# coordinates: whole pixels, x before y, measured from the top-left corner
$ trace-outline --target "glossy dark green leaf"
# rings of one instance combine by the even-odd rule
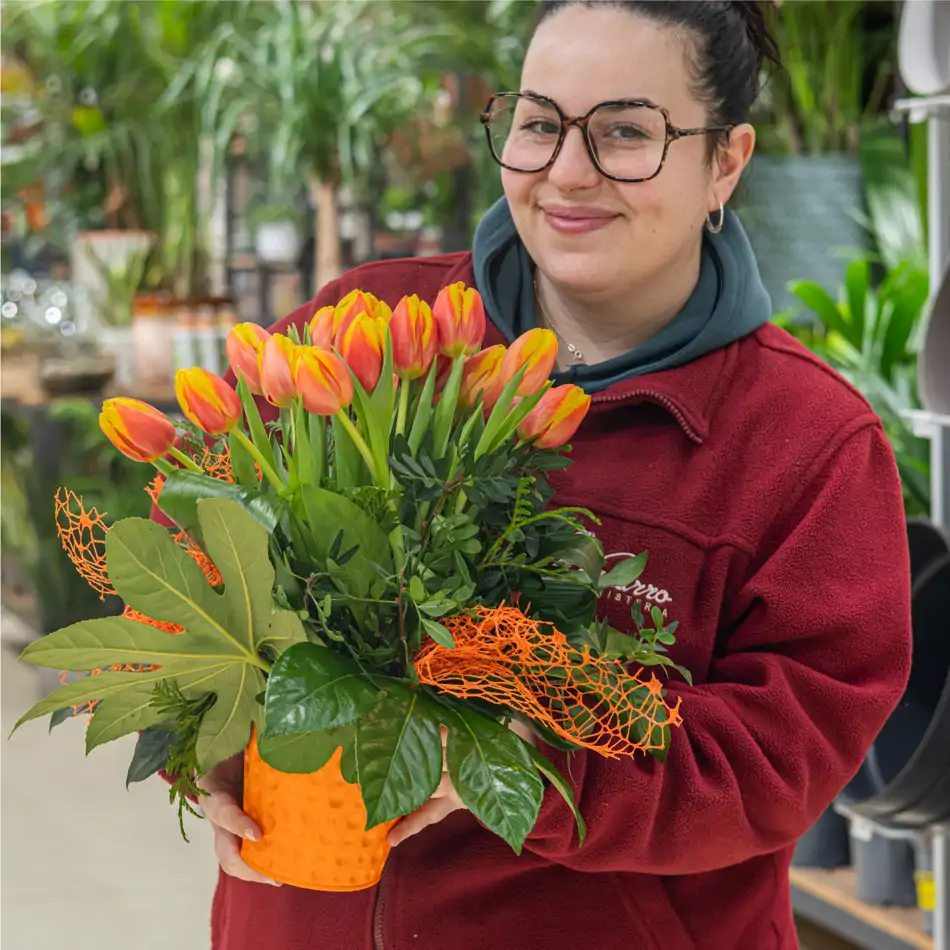
[[[507,841],[516,853],[520,854],[524,841],[536,822],[543,795],[543,783],[523,741],[507,728],[494,720],[459,705],[455,709],[454,721],[449,727],[446,755],[449,774],[454,788],[465,805],[484,825]]]
[[[356,725],[356,758],[358,766],[358,778],[367,812],[367,830],[383,822],[404,816],[422,806],[435,792],[442,775],[443,751],[437,710],[431,708],[432,701],[419,691],[391,686],[381,693],[379,701]]]
[[[132,782],[141,782],[155,774],[165,767],[168,757],[170,747],[175,738],[174,732],[153,728],[144,730],[139,735],[127,775],[126,784],[127,788]]]
[[[586,825],[577,805],[572,787],[551,762],[534,747],[526,744],[526,749],[530,757],[540,772],[546,776],[551,784],[562,796],[574,815],[578,830],[579,844],[582,845],[586,837]]]
[[[328,648],[310,643],[300,643],[285,651],[273,666],[268,679],[265,701],[265,734],[269,737],[321,731],[350,723],[367,713],[377,698],[378,690],[353,661]]]
[[[336,750],[348,742],[352,742],[353,732],[352,725],[324,731],[300,733],[284,736],[262,736],[258,744],[258,750],[261,757],[267,764],[281,772],[295,774],[310,774],[318,771],[329,762]]]

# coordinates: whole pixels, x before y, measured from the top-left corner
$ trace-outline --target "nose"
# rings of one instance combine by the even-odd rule
[[[602,177],[594,165],[590,155],[581,129],[573,125],[568,130],[557,158],[548,171],[548,180],[563,192],[567,192],[596,187],[600,182]]]

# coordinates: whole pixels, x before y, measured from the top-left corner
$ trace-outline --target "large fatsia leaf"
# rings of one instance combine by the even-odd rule
[[[50,634],[28,647],[21,658],[35,665],[72,670],[107,670],[58,690],[27,712],[16,725],[72,704],[101,700],[90,726],[89,748],[156,723],[153,708],[143,699],[161,680],[173,680],[189,699],[213,693],[216,699],[203,720],[196,747],[201,771],[243,750],[259,710],[255,697],[263,690],[266,662],[259,653],[265,641],[279,649],[306,639],[300,619],[292,612],[275,609],[272,596],[274,570],[268,556],[268,531],[235,501],[210,498],[197,504],[203,541],[225,584],[220,594],[210,587],[198,566],[158,524],[142,519],[126,519],[115,524],[107,534],[106,549],[108,574],[120,596],[135,609],[152,618],[181,625],[185,631],[174,636],[123,617],[86,621]],[[108,670],[117,665],[161,668],[140,672]]]

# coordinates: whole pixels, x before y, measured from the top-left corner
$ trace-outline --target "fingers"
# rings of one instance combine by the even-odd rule
[[[202,798],[201,803],[204,813],[212,824],[240,838],[245,838],[252,841],[259,841],[261,837],[261,829],[253,820],[242,811],[233,795],[225,791],[212,791],[210,795]]]
[[[279,883],[258,873],[243,861],[240,854],[241,838],[219,826],[213,826],[215,854],[222,869],[226,874],[235,878],[249,882],[281,886]]]
[[[402,842],[418,833],[428,826],[439,822],[456,810],[461,810],[465,807],[454,793],[448,774],[443,773],[443,777],[437,790],[431,799],[419,809],[401,820],[390,830],[387,839],[391,847],[396,847]]]

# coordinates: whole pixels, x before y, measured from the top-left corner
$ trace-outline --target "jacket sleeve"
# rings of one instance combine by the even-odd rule
[[[675,731],[665,764],[645,756],[612,761],[586,751],[571,758],[543,745],[541,750],[571,779],[589,831],[584,845],[578,849],[572,815],[556,792],[548,788],[539,819],[525,846],[538,855],[580,871],[622,871],[675,875],[706,872],[787,847],[811,825],[860,766],[866,751],[903,693],[910,670],[910,568],[900,485],[890,445],[876,421],[849,435],[803,483],[803,489],[770,535],[778,539],[752,561],[721,613],[729,633],[724,651],[714,659],[706,682],[692,688],[671,683],[667,693],[673,701],[682,696],[683,726]]]

